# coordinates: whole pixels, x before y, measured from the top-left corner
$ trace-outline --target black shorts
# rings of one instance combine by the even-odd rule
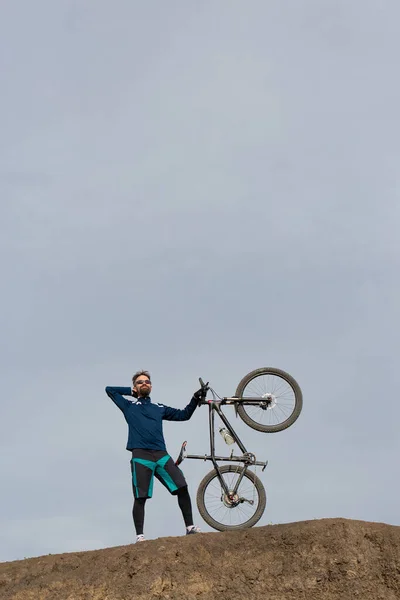
[[[176,494],[178,489],[188,485],[182,472],[167,452],[158,450],[134,449],[132,452],[131,467],[133,492],[135,498],[152,498],[154,476],[168,489],[171,494]]]

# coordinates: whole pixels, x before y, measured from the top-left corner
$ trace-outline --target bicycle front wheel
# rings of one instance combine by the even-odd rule
[[[272,433],[281,431],[287,428],[296,421],[302,409],[302,392],[296,380],[286,372],[279,369],[266,367],[255,370],[246,375],[239,383],[235,395],[238,399],[237,411],[241,419],[250,427],[261,432]],[[246,398],[259,398],[259,402],[250,401],[246,405]]]
[[[226,494],[222,487],[217,475],[215,468],[205,476],[201,482],[197,492],[197,505],[200,513],[205,522],[213,528],[219,531],[236,530],[249,528],[255,525],[263,515],[266,505],[266,494],[262,482],[252,471],[246,470],[235,494]],[[218,468],[229,491],[233,492],[236,483],[244,467],[234,465],[229,465]]]

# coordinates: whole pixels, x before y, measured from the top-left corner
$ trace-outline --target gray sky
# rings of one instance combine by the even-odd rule
[[[398,508],[399,402],[400,375],[398,370],[399,236],[400,85],[398,79],[400,5],[396,0],[306,0],[167,2],[80,0],[7,1],[2,3],[0,23],[0,199],[2,296],[1,300],[0,561],[44,554],[108,547],[133,542],[127,427],[122,415],[103,392],[106,385],[127,385],[136,368],[150,368],[154,381],[153,400],[183,408],[197,388],[199,375],[209,380],[221,395],[233,394],[240,379],[250,370],[269,365],[285,369],[298,380],[304,392],[304,409],[298,422],[285,432],[267,436],[233,421],[248,448],[270,464],[262,476],[269,504],[260,525],[335,516],[400,524]],[[184,531],[176,500],[158,485],[147,509],[145,534],[150,538],[181,535]],[[192,453],[207,452],[207,410],[201,409],[186,423],[166,424],[164,430],[170,453],[175,456],[185,438]],[[187,460],[183,465],[193,498],[196,522],[207,532],[194,504],[197,486],[211,464]]]

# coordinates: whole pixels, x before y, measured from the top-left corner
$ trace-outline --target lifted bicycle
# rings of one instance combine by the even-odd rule
[[[262,482],[249,467],[260,466],[265,471],[268,461],[257,461],[256,456],[247,450],[221,409],[222,405],[234,405],[236,412],[248,426],[263,432],[275,432],[288,428],[298,417],[302,408],[302,393],[296,381],[284,371],[272,368],[264,368],[253,371],[244,377],[239,384],[235,396],[219,398],[213,389],[200,378],[199,380],[204,393],[199,405],[209,405],[210,454],[194,455],[186,453],[187,441],[183,443],[175,464],[179,465],[186,458],[190,459],[211,460],[214,468],[204,477],[199,486],[196,499],[199,512],[208,525],[220,531],[243,529],[252,527],[260,520],[266,508],[266,494]],[[219,430],[227,445],[237,443],[242,455],[234,455],[233,449],[229,457],[215,455],[215,411],[226,427]],[[266,411],[280,410],[284,417],[283,422],[279,423],[276,415],[274,424],[261,423],[255,419],[255,413],[248,414],[248,406],[261,411],[261,418]],[[287,413],[290,402],[285,384],[293,394],[293,407],[288,415]],[[240,464],[219,466],[217,461]],[[208,390],[212,391],[213,399],[205,400]],[[250,395],[244,395],[248,387]],[[279,379],[277,383],[273,378]]]

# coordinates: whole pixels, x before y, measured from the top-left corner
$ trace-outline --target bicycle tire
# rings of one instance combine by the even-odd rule
[[[217,471],[214,469],[206,474],[200,483],[197,493],[196,499],[199,512],[201,516],[208,525],[219,531],[229,531],[246,529],[254,526],[261,519],[266,507],[266,493],[263,485],[260,479],[251,471],[247,470],[244,476],[252,482],[258,493],[259,503],[255,513],[252,517],[245,522],[239,525],[229,525],[219,522],[210,515],[206,507],[205,500],[205,494],[208,486],[217,476]],[[244,469],[235,465],[226,465],[219,468],[221,474],[232,472],[239,473]]]
[[[283,370],[272,367],[264,367],[252,371],[243,377],[237,387],[235,395],[238,399],[237,411],[241,419],[250,427],[258,431],[266,433],[275,433],[286,429],[292,425],[297,419],[301,412],[303,404],[302,392],[300,386],[293,377]],[[249,383],[258,377],[266,375],[274,375],[286,381],[292,389],[294,393],[294,397],[295,401],[293,410],[287,419],[280,423],[267,425],[260,423],[248,415],[244,405],[240,403],[240,399],[243,397],[245,389]]]

